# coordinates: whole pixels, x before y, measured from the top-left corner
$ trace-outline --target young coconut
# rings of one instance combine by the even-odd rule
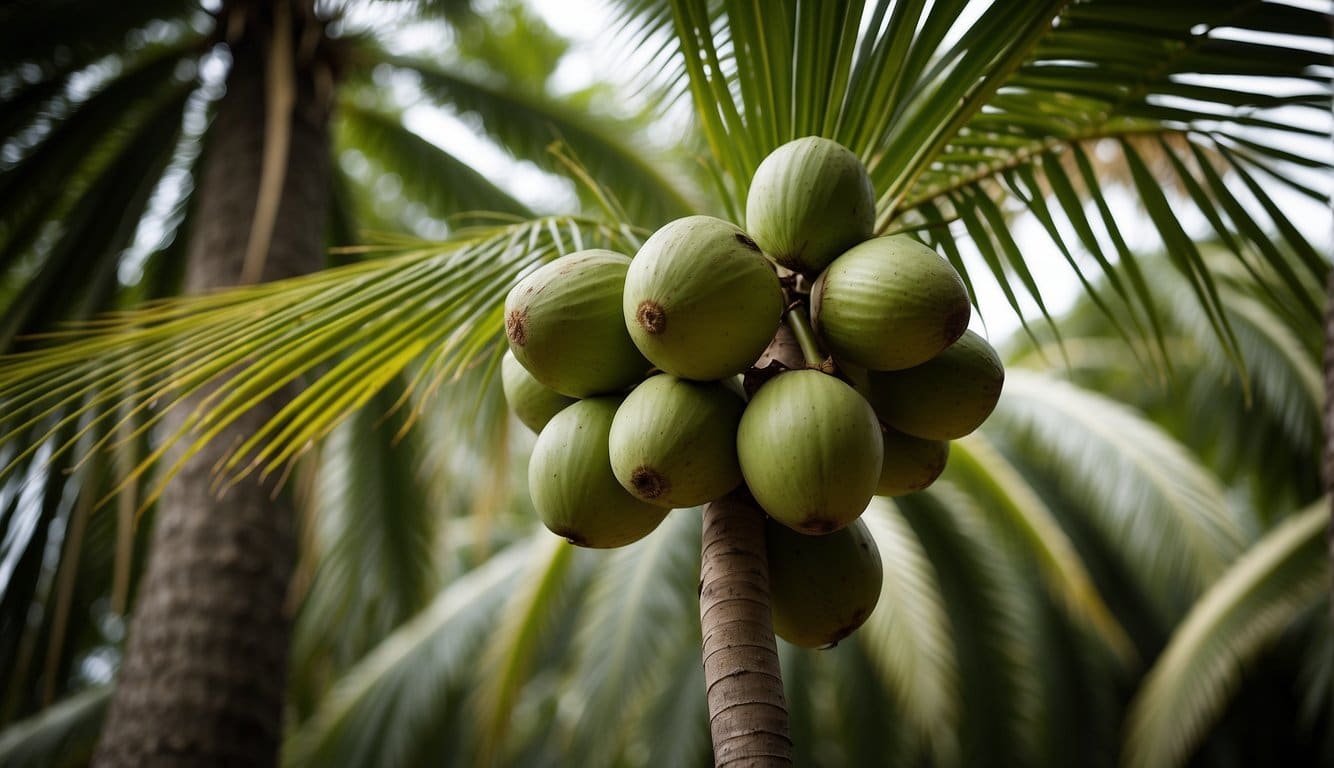
[[[876,494],[884,496],[901,496],[925,489],[935,481],[946,467],[949,451],[949,442],[944,440],[928,440],[915,437],[887,428],[884,432],[884,457]]]
[[[917,437],[933,440],[953,440],[969,434],[984,422],[998,402],[1004,379],[1004,369],[996,352],[986,340],[969,330],[955,343],[930,361],[906,370],[871,373],[871,401],[880,418],[896,429]]]
[[[883,568],[878,548],[861,519],[828,536],[806,536],[766,519],[765,534],[769,568],[774,633],[791,643],[808,648],[830,648],[861,626],[874,610],[882,590]]]
[[[622,488],[612,472],[608,452],[608,434],[621,397],[611,396],[582,400],[557,413],[539,434],[530,459],[528,478],[533,505],[548,529],[576,545],[593,548],[612,548],[632,543],[653,531],[669,511],[638,499]]]
[[[814,370],[785,371],[759,388],[743,414],[737,433],[738,457],[744,478],[755,499],[773,519],[804,534],[826,534],[848,525],[862,513],[875,492],[882,469],[883,441],[876,415],[866,400],[844,381]]]
[[[631,340],[621,316],[621,297],[630,258],[610,250],[585,250],[561,257],[523,278],[510,290],[505,303],[506,330],[510,347],[519,363],[540,383],[570,398],[617,392],[639,381],[651,367]]]
[[[665,224],[645,242],[631,264],[625,282],[623,308],[625,325],[639,350],[658,368],[677,377],[698,380],[716,380],[737,374],[748,368],[765,349],[779,324],[784,305],[783,293],[776,274],[753,241],[741,229],[727,222],[707,216],[690,216]]]
[[[720,498],[743,481],[736,453],[736,432],[745,405],[741,398],[720,382],[695,382],[660,373],[639,385],[621,404],[612,423],[609,438],[611,465],[615,476],[626,490],[644,501],[670,508],[692,507]]]
[[[857,156],[837,142],[814,136],[791,141],[775,149],[759,165],[752,179],[746,202],[746,229],[765,253],[785,268],[814,277],[841,253],[872,236],[875,222],[875,193],[868,173]]]
[[[576,399],[564,396],[540,383],[518,362],[511,350],[507,350],[501,361],[502,386],[506,401],[511,409],[523,424],[536,433],[540,432],[555,414],[574,403]]]
[[[933,358],[960,337],[968,326],[971,308],[965,286],[953,266],[931,249],[906,235],[873,239],[860,244],[835,259],[814,283],[811,293],[812,323],[825,346],[837,357],[872,370],[896,370],[912,367]]]

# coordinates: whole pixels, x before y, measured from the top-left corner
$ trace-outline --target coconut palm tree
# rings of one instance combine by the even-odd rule
[[[1319,456],[1319,437],[1300,431],[1298,413],[1319,407],[1319,393],[1306,385],[1318,369],[1318,352],[1292,343],[1311,335],[1315,322],[1296,323],[1247,275],[1231,274],[1217,252],[1205,251],[1245,349],[1272,362],[1220,386],[1230,367],[1199,308],[1187,302],[1164,318],[1163,334],[1179,366],[1171,383],[1133,374],[1136,358],[1091,300],[1060,318],[1069,369],[1056,352],[1021,340],[1007,357],[1012,381],[994,417],[974,436],[957,443],[944,479],[927,492],[875,504],[866,515],[887,567],[883,595],[870,623],[831,652],[780,646],[798,764],[1034,764],[1221,764],[1251,756],[1297,764],[1318,764],[1327,758],[1328,670],[1320,491],[1308,472]],[[655,535],[606,557],[565,547],[522,516],[512,518],[495,558],[451,583],[425,610],[350,669],[290,737],[284,757],[290,765],[357,765],[373,759],[408,765],[448,755],[450,763],[701,765],[710,755],[697,608],[701,531],[697,516],[673,515]],[[1090,580],[1133,645],[1133,656],[1120,656],[1070,608],[1068,589],[1051,582],[1052,571]],[[1287,432],[1265,453],[1220,453],[1217,432]],[[1191,287],[1168,263],[1143,261],[1156,297],[1165,301]],[[1241,397],[1255,392],[1253,408],[1217,409],[1219,398]],[[348,523],[342,541],[365,540],[363,522]],[[1250,494],[1260,479],[1285,502]],[[1077,382],[1103,382],[1120,403]],[[1282,382],[1283,398],[1257,394]]]
[[[863,157],[878,191],[878,232],[913,230],[948,256],[970,282],[993,281],[1020,315],[1028,303],[1050,318],[1012,214],[1031,215],[1125,343],[1148,370],[1177,368],[1160,304],[1108,199],[1129,195],[1143,207],[1224,360],[1247,371],[1242,332],[1188,225],[1197,217],[1271,296],[1281,289],[1290,301],[1281,311],[1317,321],[1327,263],[1274,200],[1280,188],[1324,202],[1327,194],[1299,174],[1328,162],[1284,147],[1296,137],[1328,135],[1328,54],[1320,48],[1328,10],[1254,1],[1178,3],[1168,9],[1133,0],[993,4],[976,9],[966,2],[834,3],[767,6],[679,1],[670,4],[626,3],[625,17],[646,45],[660,51],[658,76],[688,94],[708,150],[701,162],[714,186],[712,211],[738,220],[751,172],[770,149],[793,137],[818,133],[838,140]],[[449,377],[489,382],[499,360],[499,300],[520,273],[557,254],[595,245],[633,251],[656,218],[636,213],[635,198],[586,160],[571,140],[573,154],[558,153],[582,178],[601,213],[487,221],[456,229],[443,244],[400,244],[380,260],[120,315],[49,348],[11,359],[0,374],[18,478],[31,463],[99,453],[124,409],[148,402],[189,416],[166,433],[186,454],[196,453],[258,401],[300,379],[308,385],[212,464],[222,482],[282,472],[403,373],[418,401]],[[337,723],[375,705],[419,716],[456,702],[469,646],[485,633],[487,595],[506,593],[519,566],[537,562],[552,575],[577,567],[580,558],[556,546],[539,557],[520,544],[455,584],[403,630],[416,640],[381,645],[316,714],[317,721]],[[1130,527],[1113,513],[1117,486],[1101,484],[1100,525],[1133,541],[1117,542],[1181,584],[1153,610],[1172,611],[1217,577],[1246,540],[1245,523],[1225,514],[1209,481],[1181,466],[1187,480],[1159,529]],[[1004,569],[958,542],[984,523],[960,494],[919,503],[943,514],[904,513],[887,526],[909,524],[922,543],[901,547],[907,563],[958,559],[970,566],[941,590],[950,598],[908,615],[949,615],[1001,659],[1022,646],[1019,622],[976,601],[978,590],[1007,593]],[[1136,646],[1067,534],[1059,535],[1035,490],[999,508],[1002,527],[1036,563],[1036,580],[1065,618],[1126,660]],[[1036,740],[986,716],[985,700],[1028,701],[1017,717],[1038,718],[1045,701],[1015,669],[978,663],[987,694],[967,698],[966,743],[952,746],[932,728],[931,708],[906,714],[927,754],[1004,755],[1054,749],[1061,730]],[[981,439],[961,450],[963,471],[975,487],[1012,487],[1024,477],[1001,449]],[[405,659],[435,659],[434,676],[410,680],[412,696],[384,699],[356,683]],[[1310,522],[1268,547],[1231,586],[1235,592],[1295,551],[1309,552]],[[524,592],[541,615],[515,613],[513,648],[531,647],[531,621],[560,622],[557,594]],[[502,649],[485,711],[506,712],[522,676]],[[1097,406],[1021,379],[1029,403],[1074,405],[1071,416]],[[892,651],[882,664],[913,686],[940,682]],[[298,737],[293,755],[357,755],[340,742]],[[603,654],[606,682],[646,679],[616,654]],[[940,622],[890,624],[896,648],[911,647],[913,626],[939,634]],[[186,397],[224,372],[236,375],[198,408]],[[431,744],[386,743],[386,754],[405,760]],[[714,706],[765,701],[758,686]],[[52,403],[87,407],[44,424]],[[652,626],[623,629],[612,636],[643,641]],[[1216,608],[1200,626],[1239,619]],[[500,732],[483,739],[483,750],[511,743]],[[1164,447],[1147,466],[1170,462],[1178,453]],[[144,497],[157,498],[165,477],[146,487]],[[664,535],[653,552],[672,557]],[[1021,605],[1007,615],[1038,616]],[[1104,433],[1102,447],[1125,447]]]

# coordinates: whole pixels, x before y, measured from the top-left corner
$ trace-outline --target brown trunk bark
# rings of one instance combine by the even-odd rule
[[[102,766],[262,766],[275,764],[280,744],[290,620],[283,607],[295,559],[295,516],[291,500],[268,483],[247,481],[230,488],[220,499],[209,490],[212,468],[223,453],[274,415],[285,400],[281,395],[255,408],[194,457],[170,485],[159,504],[149,566],[140,589],[124,661],[94,764]],[[257,2],[232,29],[244,29],[232,46],[233,65],[210,134],[188,256],[188,291],[197,292],[238,283],[259,193],[265,133],[266,78],[272,31],[272,5]],[[263,278],[269,280],[309,272],[322,267],[330,153],[327,126],[327,86],[316,87],[309,68],[297,75],[287,167]],[[294,15],[297,38],[314,18],[299,8]]]
[[[771,616],[768,565],[761,510],[747,494],[741,491],[707,505],[704,512],[702,580],[700,606],[703,635],[703,655],[715,766],[755,767],[792,765],[792,750],[784,691]]]
[[[726,497],[707,505],[704,512],[700,603],[706,688],[715,765],[742,768],[792,765],[792,754],[789,721],[772,622],[767,552],[765,542],[763,513],[744,487]],[[804,357],[791,331],[783,324],[744,382],[748,396],[779,370],[804,368]]]

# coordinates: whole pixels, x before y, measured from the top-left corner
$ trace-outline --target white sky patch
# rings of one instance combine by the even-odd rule
[[[515,198],[537,212],[563,212],[572,210],[577,204],[577,199],[571,182],[543,171],[529,162],[515,160],[492,142],[480,136],[459,118],[444,111],[425,104],[417,104],[404,112],[404,123],[409,129],[466,162]]]

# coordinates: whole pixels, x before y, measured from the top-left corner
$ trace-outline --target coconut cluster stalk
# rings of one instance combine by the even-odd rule
[[[763,513],[744,487],[704,507],[700,607],[703,642],[702,649],[715,766],[783,766],[792,764],[792,741],[772,619],[770,580]],[[760,368],[775,362],[794,370],[807,367],[801,346],[786,324],[781,328],[757,363]]]

